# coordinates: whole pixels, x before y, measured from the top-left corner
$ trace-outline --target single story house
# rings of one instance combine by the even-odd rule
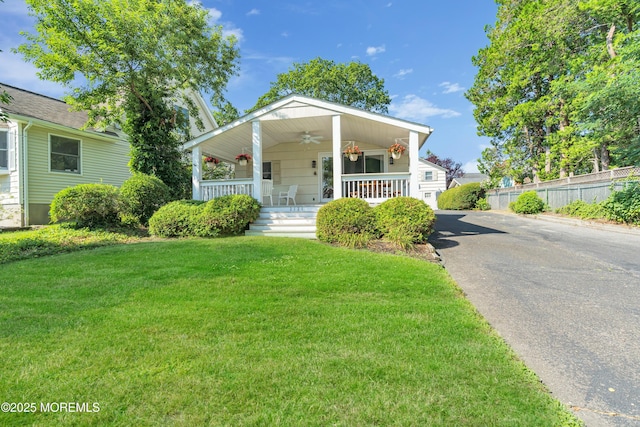
[[[193,187],[193,198],[205,200],[232,193],[248,194],[263,202],[263,179],[274,187],[273,194],[277,197],[282,192],[293,191],[295,204],[319,204],[343,197],[358,197],[373,203],[379,203],[389,198],[402,195],[418,198],[435,197],[438,189],[420,185],[430,167],[438,179],[445,174],[437,166],[420,162],[419,151],[433,131],[432,127],[352,107],[300,95],[293,94],[242,117],[224,126],[203,134],[187,142],[183,147],[192,153]],[[202,180],[203,156],[210,156],[235,165],[235,178],[222,180]],[[406,150],[395,159],[388,150],[392,144],[399,144]],[[355,147],[360,151],[359,155],[347,157],[344,152]],[[247,163],[238,161],[243,153],[252,157]]]
[[[419,164],[419,175],[420,173],[419,186],[420,198],[434,210],[438,209],[437,204],[437,200],[440,194],[446,190],[446,168],[440,166],[424,159],[420,159]]]
[[[0,122],[0,227],[16,227],[49,223],[49,206],[55,194],[67,187],[85,183],[102,183],[120,186],[131,174],[128,166],[130,149],[127,136],[118,128],[110,127],[104,130],[82,129],[88,119],[87,112],[70,111],[68,105],[63,101],[4,84],[0,85],[13,99],[8,105],[0,104],[0,109],[8,115],[8,122]],[[194,93],[194,99],[202,112],[206,132],[218,127],[203,99]],[[192,132],[198,132],[194,128],[192,119]]]

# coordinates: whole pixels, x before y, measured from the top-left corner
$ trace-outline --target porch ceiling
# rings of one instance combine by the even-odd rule
[[[243,117],[228,125],[196,138],[185,145],[187,149],[197,145],[201,147],[202,153],[212,155],[227,161],[233,161],[238,153],[252,151],[252,121],[259,120],[261,124],[263,150],[282,143],[300,142],[304,133],[307,132],[313,136],[320,136],[323,148],[332,142],[332,116],[341,115],[341,140],[372,143],[386,148],[395,142],[395,138],[408,138],[410,130],[416,130],[418,134],[419,146],[423,145],[431,132],[429,127],[373,113],[303,97],[301,103],[299,97],[294,97],[293,101],[272,109],[267,108],[261,112]],[[310,142],[309,148],[321,146]]]

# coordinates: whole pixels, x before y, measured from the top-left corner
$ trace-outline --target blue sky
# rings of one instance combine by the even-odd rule
[[[464,91],[472,85],[476,70],[471,63],[471,57],[487,44],[484,26],[495,22],[497,7],[493,0],[339,0],[302,1],[272,0],[202,0],[201,5],[209,10],[212,23],[223,26],[224,31],[238,37],[240,53],[240,75],[231,79],[226,96],[241,113],[255,104],[279,73],[287,72],[294,62],[306,62],[317,57],[340,62],[360,61],[369,65],[375,75],[383,79],[392,101],[389,111],[390,115],[431,126],[435,130],[420,154],[429,149],[441,157],[449,157],[464,164],[467,172],[476,171],[476,160],[489,140],[477,136],[472,105],[464,97]],[[3,23],[0,35],[0,82],[59,98],[64,95],[65,90],[54,83],[39,81],[34,66],[24,63],[20,57],[11,53],[10,49],[22,43],[21,30],[32,31],[32,21],[23,0],[5,0],[0,6]]]

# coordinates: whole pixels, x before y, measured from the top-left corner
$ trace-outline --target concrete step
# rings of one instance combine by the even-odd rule
[[[315,239],[317,210],[322,206],[318,205],[302,205],[298,206],[267,206],[262,208],[258,219],[250,225],[250,230],[246,231],[244,235],[257,235],[306,238]]]
[[[254,221],[252,225],[286,225],[309,226],[314,226],[315,228],[316,220],[314,217],[303,218],[299,217],[290,218],[276,217],[261,217]]]

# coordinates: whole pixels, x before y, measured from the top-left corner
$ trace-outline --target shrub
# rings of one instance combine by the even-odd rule
[[[156,211],[149,220],[149,233],[155,236],[166,237],[180,237],[195,236],[199,225],[199,221],[205,202],[193,200],[182,200],[168,203]]]
[[[118,190],[115,186],[103,184],[82,184],[72,187],[66,188],[55,195],[50,207],[50,215],[52,223],[68,221],[74,223],[76,227],[80,228],[84,227],[93,228],[115,226],[119,224],[119,195]]]
[[[214,199],[206,203],[204,207],[198,223],[197,235],[204,237],[214,237],[218,235],[235,235],[240,234],[244,231],[248,224],[254,221],[258,218],[260,210],[260,205],[258,201],[250,196],[246,195],[229,195]]]
[[[621,190],[612,192],[608,199],[602,204],[608,218],[616,221],[631,224],[640,224],[640,182],[636,181],[627,182]]]
[[[477,203],[485,194],[485,190],[482,188],[480,183],[469,183],[444,191],[438,198],[438,209],[455,210],[470,210],[475,208]]]
[[[491,210],[491,206],[486,197],[482,198],[480,198],[476,203],[475,209],[484,211],[489,210]]]
[[[378,231],[389,240],[394,241],[399,247],[406,248],[406,243],[410,238],[411,243],[424,243],[432,232],[435,221],[435,215],[433,211],[424,201],[410,197],[397,197],[385,201],[374,209]]]
[[[590,204],[582,200],[575,200],[569,204],[557,209],[555,213],[576,217],[583,219],[595,219],[606,218],[606,212],[602,203],[594,203]]]
[[[140,173],[137,173],[125,181],[120,188],[121,208],[121,214],[124,220],[128,222],[138,222],[143,225],[147,225],[150,218],[159,208],[167,203],[171,200],[171,191],[169,187],[156,177]]]
[[[370,240],[376,236],[375,215],[372,209],[367,202],[361,199],[353,198],[342,198],[330,202],[319,209],[316,221],[316,235],[319,240],[330,243],[337,243],[345,246],[354,247],[364,247]]]
[[[543,200],[539,197],[535,191],[527,191],[519,195],[515,202],[512,202],[509,206],[510,209],[517,213],[524,214],[534,214],[542,212],[545,208],[545,204]]]

